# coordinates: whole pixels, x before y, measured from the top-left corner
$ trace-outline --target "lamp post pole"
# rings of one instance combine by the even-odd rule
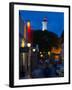
[[[31,62],[30,64],[31,60],[30,62],[31,56],[31,43],[28,43],[27,45],[29,49],[28,54],[28,78],[31,78]]]

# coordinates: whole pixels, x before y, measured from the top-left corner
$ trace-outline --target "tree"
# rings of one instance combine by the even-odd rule
[[[47,51],[51,49],[51,47],[55,46],[56,47],[57,47],[59,43],[59,39],[57,35],[55,33],[47,31],[48,30],[43,31],[39,30],[34,30],[33,33],[33,44],[38,44],[39,45],[39,49],[42,51]]]

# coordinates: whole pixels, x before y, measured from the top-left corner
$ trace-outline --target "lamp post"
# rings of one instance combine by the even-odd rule
[[[23,38],[21,41],[20,51],[19,56],[20,64],[19,62],[20,66],[20,70],[19,68],[20,72],[19,70],[20,74],[20,78],[23,78],[25,75],[25,70],[26,72],[25,67],[25,52],[23,52],[24,46],[25,48],[25,42]]]
[[[28,19],[27,26],[27,31],[28,39],[27,43],[28,41],[27,46],[29,48],[28,55],[28,78],[31,78],[31,62],[30,64],[31,60],[30,62],[31,56],[31,38],[32,40],[31,35],[31,28],[30,21]]]
[[[30,61],[31,57],[31,43],[27,43],[27,47],[29,48],[28,57],[28,78],[31,78],[31,65]]]

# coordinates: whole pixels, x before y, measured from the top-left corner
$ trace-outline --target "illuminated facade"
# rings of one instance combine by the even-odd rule
[[[54,47],[51,49],[51,53],[55,54],[54,55],[54,59],[59,60],[60,58],[60,56],[62,49],[61,47],[55,48]]]
[[[45,17],[42,23],[42,31],[47,30],[47,19]]]

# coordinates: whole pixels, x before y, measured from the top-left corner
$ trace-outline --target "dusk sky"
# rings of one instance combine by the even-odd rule
[[[19,13],[20,14],[23,21],[26,22],[29,20],[30,20],[31,24],[31,28],[34,30],[38,30],[38,29],[42,30],[42,22],[45,17],[47,18],[47,23],[48,21],[47,26],[47,30],[55,33],[59,36],[61,36],[62,31],[63,33],[64,27],[64,13],[60,12],[51,12],[37,11],[28,11],[22,10],[24,11],[20,10]]]

